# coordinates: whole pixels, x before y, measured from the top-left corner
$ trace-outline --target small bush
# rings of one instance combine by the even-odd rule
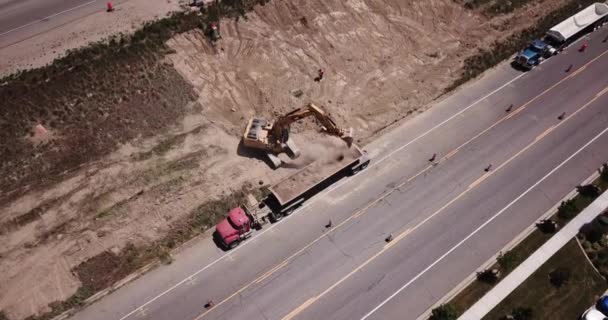
[[[608,257],[608,249],[604,248],[596,252],[596,257],[601,260],[606,260]],[[590,257],[591,259],[591,256]]]
[[[559,288],[568,282],[570,278],[571,273],[569,269],[560,267],[556,269],[549,273],[549,279],[552,285],[553,285],[557,288]]]
[[[591,249],[592,243],[587,240],[583,240],[581,244],[584,249],[587,250]]]
[[[513,270],[519,263],[520,258],[517,253],[516,253],[512,251],[509,251],[503,254],[500,254],[497,260],[500,266],[507,272]]]
[[[592,225],[587,231],[586,229],[585,236],[586,240],[592,243],[597,243],[601,241],[604,235],[602,228],[596,225]]]
[[[592,249],[596,251],[600,251],[602,248],[601,244],[597,242],[593,242],[592,245]]]
[[[600,170],[600,177],[602,181],[607,182],[608,182],[608,163],[604,163],[602,166],[602,167]]]
[[[430,317],[429,320],[456,320],[458,317],[458,313],[456,309],[453,305],[448,304],[445,304],[433,309]]]
[[[531,308],[527,307],[517,307],[512,310],[512,316],[514,320],[532,320],[533,318],[533,311]]]
[[[598,258],[598,254],[594,251],[588,251],[586,252],[589,259],[593,261],[594,260],[597,258]]]
[[[592,184],[588,184],[588,185],[581,186],[577,186],[576,188],[579,194],[585,197],[592,198],[596,198],[601,194],[601,190],[596,186]]]
[[[578,212],[578,209],[574,200],[570,200],[564,201],[563,200],[558,209],[558,217],[567,220],[569,220],[575,217]]]

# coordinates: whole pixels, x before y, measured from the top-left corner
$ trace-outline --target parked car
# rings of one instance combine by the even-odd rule
[[[598,311],[602,312],[605,316],[608,316],[608,296],[604,296],[598,300],[595,307]]]
[[[604,296],[598,300],[595,305],[586,310],[581,316],[579,320],[608,320],[608,296]]]
[[[592,307],[583,313],[583,314],[580,318],[580,320],[608,320],[608,318],[604,314],[593,307]]]

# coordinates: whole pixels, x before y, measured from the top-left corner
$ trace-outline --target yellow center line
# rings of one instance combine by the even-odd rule
[[[384,246],[381,250],[369,258],[331,286],[319,294],[309,299],[282,319],[283,320],[290,320],[331,291],[374,260],[406,237],[409,234],[416,230],[443,211],[452,204],[474,189],[474,188],[480,184],[479,183],[470,186],[464,191],[444,205],[432,214],[411,228],[409,228],[398,235],[388,244]],[[543,138],[547,136],[544,134],[541,139],[536,139],[499,166],[493,171],[487,173],[482,176],[484,179],[494,174],[499,171],[516,158],[537,143]],[[551,131],[563,124],[602,96],[598,94],[592,99],[568,117],[563,120],[558,124],[552,127]],[[608,87],[600,92],[607,92]]]
[[[269,271],[241,288],[215,305],[217,307],[225,303],[229,300],[239,295],[253,285],[259,283],[289,263],[294,258],[324,238],[328,234],[334,231],[353,219],[357,218],[366,213],[368,209],[384,199],[398,189],[432,168],[435,165],[430,165],[394,188],[384,193],[378,198],[354,213],[343,221],[330,229],[324,234],[314,240],[291,255]],[[576,75],[586,68],[586,66],[594,62],[607,53],[608,49],[601,54],[584,65],[568,76],[559,81],[508,115],[502,118],[491,126],[450,152],[445,156],[437,161],[436,164],[447,160],[454,155],[465,146],[500,123],[525,109],[528,105],[560,84]],[[212,310],[210,309],[202,313],[192,320],[200,320]],[[444,207],[452,203],[451,201]]]
[[[540,140],[543,138],[555,129],[556,127],[557,126],[553,125],[551,126],[540,134],[535,138],[535,141]]]
[[[276,271],[287,265],[289,261],[286,260],[284,261],[273,268],[263,275],[257,279],[256,279],[255,283],[259,283],[261,282],[270,276]]]
[[[468,188],[469,189],[475,188],[478,185],[483,181],[485,180],[488,175],[490,175],[489,171],[488,173],[486,173],[469,185]]]

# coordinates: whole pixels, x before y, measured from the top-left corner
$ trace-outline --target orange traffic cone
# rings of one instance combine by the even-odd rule
[[[114,9],[113,5],[111,1],[108,1],[107,4],[107,12],[113,12],[114,10]]]

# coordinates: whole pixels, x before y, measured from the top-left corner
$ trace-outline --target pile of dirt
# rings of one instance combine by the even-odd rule
[[[454,1],[426,0],[315,0],[291,1],[283,0],[260,5],[243,20],[221,20],[222,39],[213,45],[199,29],[174,36],[168,43],[172,53],[164,51],[118,60],[109,64],[66,68],[50,77],[41,75],[0,87],[0,151],[3,157],[0,166],[0,282],[6,295],[0,295],[0,307],[13,320],[46,310],[49,303],[71,297],[84,284],[73,274],[93,262],[110,252],[118,256],[129,242],[138,247],[163,239],[184,241],[177,225],[193,213],[198,227],[208,228],[229,204],[214,202],[242,189],[242,185],[271,185],[298,171],[298,166],[272,171],[259,155],[238,147],[245,121],[253,114],[271,118],[313,101],[329,112],[340,126],[355,128],[355,137],[363,143],[397,120],[421,111],[459,76],[463,60],[485,47],[533,24],[548,9],[558,6],[566,0],[546,0],[494,19]],[[308,119],[294,125],[292,132],[303,151],[311,132],[316,132],[319,125]],[[320,67],[326,71],[321,82],[314,81]],[[99,288],[116,279],[99,279]]]

